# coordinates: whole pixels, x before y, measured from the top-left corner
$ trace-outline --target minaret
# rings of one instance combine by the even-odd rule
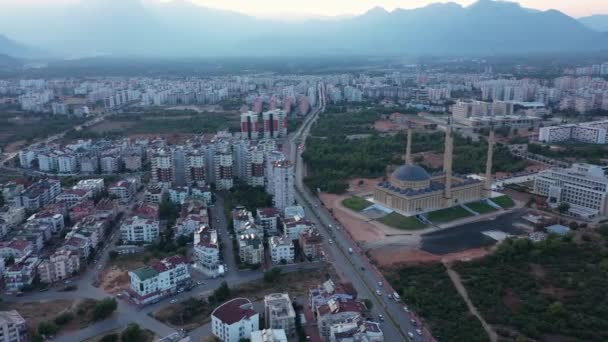
[[[408,122],[407,127],[407,137],[406,152],[405,161],[406,165],[412,165],[413,163],[411,154],[412,138],[412,129],[411,124],[412,123]]]
[[[448,119],[448,124],[446,128],[445,144],[444,155],[444,162],[445,184],[444,197],[446,200],[446,206],[451,206],[452,196],[452,171],[453,151],[453,147],[452,126],[451,121],[452,120]]]
[[[493,156],[495,141],[495,135],[493,123],[490,128],[489,136],[488,141],[488,147],[487,156],[486,171],[484,188],[486,195],[486,197],[490,197],[492,193],[492,176]]]

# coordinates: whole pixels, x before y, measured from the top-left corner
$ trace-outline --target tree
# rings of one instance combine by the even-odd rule
[[[71,313],[69,312],[65,312],[55,317],[54,322],[55,324],[60,325],[64,325],[70,322],[74,317],[75,316]]]
[[[265,272],[263,277],[264,281],[264,282],[271,283],[278,281],[282,273],[282,269],[275,267],[273,267],[273,268]]]
[[[222,302],[228,299],[231,295],[231,290],[228,285],[226,281],[223,281],[218,288],[215,289],[213,293],[209,298],[209,301],[212,302],[217,303]]]
[[[59,330],[58,326],[52,322],[44,321],[43,321],[39,323],[38,328],[38,332],[40,335],[49,336],[56,334]]]
[[[104,335],[99,341],[100,342],[118,342],[119,340],[119,335],[115,333],[111,333],[111,334]]]
[[[114,260],[118,258],[119,254],[118,252],[113,250],[109,252],[109,256],[110,260]]]
[[[560,220],[561,222],[562,215],[567,212],[569,211],[570,207],[569,203],[565,202],[561,202],[558,207],[557,210],[559,212],[560,216]]]
[[[145,335],[138,324],[134,323],[130,323],[126,329],[121,333],[121,342],[144,342],[146,341],[146,337]]]
[[[117,301],[113,298],[107,298],[102,300],[96,304],[93,309],[93,320],[97,321],[105,319],[109,317],[117,308]]]

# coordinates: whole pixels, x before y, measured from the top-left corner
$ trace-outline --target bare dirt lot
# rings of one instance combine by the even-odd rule
[[[102,289],[106,292],[112,294],[116,294],[129,286],[130,279],[127,271],[136,269],[145,266],[145,263],[143,259],[143,255],[127,255],[125,256],[119,256],[117,260],[110,262],[106,268],[102,271],[100,287]]]
[[[479,248],[467,250],[462,252],[443,255],[437,255],[417,249],[408,249],[398,246],[387,246],[379,249],[370,250],[369,254],[373,261],[384,268],[396,266],[405,264],[410,265],[415,265],[427,263],[436,263],[444,261],[448,262],[457,261],[466,261],[480,258],[489,254],[492,252],[492,248]]]
[[[0,304],[1,310],[8,310],[13,309],[17,310],[26,321],[30,331],[35,331],[39,323],[45,321],[53,321],[55,318],[63,313],[69,312],[73,314],[73,319],[69,322],[61,327],[61,331],[73,331],[81,329],[85,327],[89,324],[89,315],[93,306],[97,301],[85,298],[85,299],[43,301],[26,303],[4,303]]]

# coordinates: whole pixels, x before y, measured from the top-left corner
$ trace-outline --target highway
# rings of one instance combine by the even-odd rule
[[[357,290],[360,299],[369,298],[373,303],[372,313],[374,320],[378,321],[381,314],[385,319],[381,326],[386,341],[434,341],[429,332],[425,329],[420,327],[419,321],[410,313],[404,311],[404,304],[387,297],[394,292],[378,270],[370,264],[362,249],[341,229],[339,224],[322,204],[319,199],[310,192],[303,183],[304,171],[305,167],[302,158],[302,149],[297,148],[300,144],[305,142],[312,125],[325,107],[325,96],[322,92],[320,108],[311,114],[289,141],[291,145],[290,157],[295,166],[296,201],[304,207],[307,214],[307,218],[316,224],[325,241],[325,249],[328,253],[328,259],[331,260],[336,271],[351,281]],[[421,329],[422,336],[415,331]],[[329,239],[333,240],[336,244],[330,244]],[[349,253],[349,247],[353,252]],[[380,292],[379,296],[376,291]]]

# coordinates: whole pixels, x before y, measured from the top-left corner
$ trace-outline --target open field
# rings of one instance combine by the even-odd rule
[[[443,223],[448,222],[467,217],[472,216],[472,214],[460,206],[449,208],[431,212],[427,215],[428,219],[434,223]]]
[[[359,212],[368,207],[374,204],[360,197],[353,196],[345,199],[342,201],[342,205],[345,207],[357,212]]]
[[[0,303],[0,310],[5,310],[16,309],[27,322],[27,326],[32,334],[36,331],[41,322],[52,322],[58,326],[60,332],[65,331],[75,331],[86,327],[93,321],[92,316],[93,308],[98,301],[91,299],[76,299],[74,300],[55,300],[24,303],[16,303],[4,302]],[[56,318],[64,315],[70,317],[70,319],[60,324]]]
[[[139,113],[132,113],[116,115],[107,118],[104,122],[79,132],[70,132],[67,138],[94,138],[106,136],[122,136],[142,134],[191,134],[214,133],[222,129],[227,129],[233,131],[239,129],[239,114],[235,112],[210,112],[198,113],[194,111],[165,111],[161,112]]]
[[[49,115],[28,115],[8,113],[0,113],[0,147],[4,147],[20,141],[25,142],[33,141],[33,139],[52,135],[69,129],[76,125],[85,121],[85,119],[70,118],[66,117]],[[11,147],[9,150],[13,150],[15,147]]]
[[[512,208],[515,204],[513,200],[509,197],[505,195],[506,196],[502,196],[498,197],[492,199],[493,202],[505,209]]]
[[[493,207],[482,201],[478,202],[475,202],[466,204],[467,207],[476,212],[480,214],[484,214],[493,212],[497,211],[497,209]]]
[[[395,212],[393,212],[377,220],[378,221],[388,226],[399,229],[404,230],[416,230],[425,228],[426,226],[421,222],[414,217],[406,217]]]

